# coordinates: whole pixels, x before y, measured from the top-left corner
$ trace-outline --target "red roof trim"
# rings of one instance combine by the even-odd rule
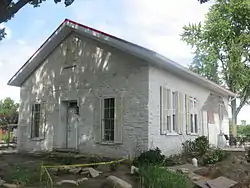
[[[114,39],[127,42],[128,41],[126,41],[122,39],[109,34],[99,30],[95,29],[79,23],[71,20],[69,19],[65,19],[65,22],[67,22],[67,21],[78,26],[91,30],[100,34],[104,35],[108,37],[114,38]]]

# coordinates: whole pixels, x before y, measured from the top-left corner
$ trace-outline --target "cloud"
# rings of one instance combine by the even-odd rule
[[[182,27],[190,22],[196,23],[204,20],[205,14],[208,10],[211,4],[209,3],[202,5],[195,1],[189,1],[185,0],[179,1],[153,0],[126,0],[119,4],[115,1],[109,1],[110,7],[104,6],[107,1],[101,0],[97,1],[79,1],[74,4],[71,9],[78,21],[104,31],[151,49],[160,53],[184,65],[191,63],[192,57],[191,51],[181,39],[180,35],[182,32]],[[84,12],[82,6],[86,11]],[[92,14],[94,10],[95,14]]]
[[[0,99],[7,97],[10,97],[17,101],[19,100],[19,88],[17,87],[13,87],[7,86],[7,82],[22,65],[29,57],[32,52],[34,52],[35,48],[33,44],[25,43],[21,40],[17,40],[19,41],[4,41],[0,43],[0,95]]]

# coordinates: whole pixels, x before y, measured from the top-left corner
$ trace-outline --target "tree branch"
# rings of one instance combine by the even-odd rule
[[[19,0],[18,2],[13,4],[12,6],[10,2],[9,5],[6,9],[1,10],[0,19],[0,23],[1,23],[6,21],[12,17],[22,8],[28,3],[32,1],[33,0]]]

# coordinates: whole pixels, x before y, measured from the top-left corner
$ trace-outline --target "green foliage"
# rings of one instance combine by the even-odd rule
[[[207,165],[208,164],[214,164],[223,160],[227,158],[228,157],[228,153],[225,153],[227,152],[220,149],[211,149],[207,151],[207,152],[203,157],[203,164]]]
[[[249,54],[250,44],[250,29],[249,25],[250,21],[250,0],[215,0],[215,3],[211,7],[207,15],[203,26],[201,23],[188,25],[183,27],[184,31],[182,35],[182,40],[184,41],[193,48],[195,56],[193,62],[190,66],[191,70],[205,77],[210,80],[222,85],[234,92],[237,93],[240,100],[238,108],[232,100],[232,116],[234,121],[242,107],[250,101],[250,58]]]
[[[6,22],[13,18],[16,13],[28,4],[33,6],[34,7],[39,7],[42,3],[46,1],[46,0],[8,0],[1,0],[0,3],[0,24],[4,22]],[[75,0],[54,0],[55,3],[60,3],[63,1],[66,7],[71,5],[74,1]],[[6,34],[4,29],[1,29],[0,27],[0,41],[4,38]]]
[[[238,125],[237,128],[237,134],[240,136],[246,136],[246,137],[250,136],[250,125],[242,126],[243,125]]]
[[[40,170],[39,166],[32,166],[28,167],[23,165],[16,165],[7,170],[8,176],[9,181],[12,181],[13,183],[25,185],[30,185],[36,183],[38,183],[40,179]]]
[[[163,166],[171,166],[180,165],[186,163],[186,159],[185,156],[181,155],[170,155],[172,156],[165,157],[163,164]]]
[[[140,156],[134,159],[133,164],[137,166],[145,165],[150,164],[158,165],[163,163],[164,159],[165,156],[161,154],[161,150],[158,148],[154,149],[151,149],[142,153],[141,154]]]
[[[5,98],[4,100],[0,100],[0,125],[15,124],[17,123],[18,119],[18,112],[19,104],[14,102],[15,101],[10,98]]]
[[[143,166],[139,168],[139,174],[141,177],[143,181],[143,186],[146,188],[191,188],[192,186],[191,182],[189,180],[185,175],[169,171],[166,169],[161,167],[148,165],[149,166]]]
[[[207,137],[203,136],[196,138],[194,141],[188,140],[183,143],[182,144],[184,156],[185,155],[192,157],[198,157],[203,155],[208,151],[209,147],[209,142]]]

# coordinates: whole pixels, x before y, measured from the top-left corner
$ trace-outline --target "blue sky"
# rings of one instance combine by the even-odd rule
[[[66,17],[70,19],[106,32],[154,50],[183,65],[191,64],[192,58],[191,49],[183,42],[179,40],[183,25],[190,23],[196,23],[204,20],[205,15],[208,10],[211,3],[200,5],[197,0],[104,0],[76,0],[71,6],[66,8],[63,3],[58,4],[54,4],[52,0],[48,0],[38,8],[34,8],[29,5],[16,14],[14,18],[3,25],[6,27],[8,35],[6,39],[0,43],[0,99],[9,96],[18,101],[19,99],[19,89],[14,87],[7,86],[6,83],[11,77],[25,62]],[[244,108],[238,119],[247,119],[250,124],[250,117],[247,116],[249,108]]]

